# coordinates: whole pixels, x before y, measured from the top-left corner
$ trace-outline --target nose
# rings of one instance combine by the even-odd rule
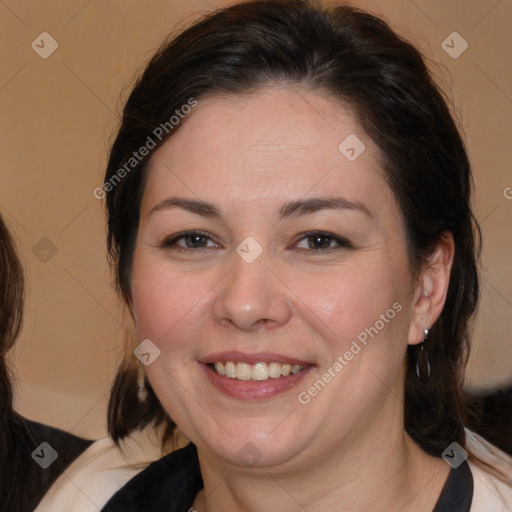
[[[217,322],[226,327],[236,328],[247,332],[264,328],[271,329],[286,324],[292,316],[292,309],[290,299],[290,292],[286,286],[268,266],[265,258],[261,256],[254,262],[248,263],[235,254],[233,268],[222,281],[215,299],[214,310],[214,315]]]

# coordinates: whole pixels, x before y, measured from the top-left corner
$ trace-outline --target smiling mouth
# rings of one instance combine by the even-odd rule
[[[266,362],[259,362],[255,364],[250,364],[242,362],[231,361],[211,363],[207,365],[219,375],[232,379],[243,381],[255,381],[260,382],[298,374],[307,366],[303,366],[288,364],[283,364],[276,362],[264,363]]]

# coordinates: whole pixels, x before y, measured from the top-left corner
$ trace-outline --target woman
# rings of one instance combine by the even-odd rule
[[[461,389],[469,339],[469,324],[479,299],[476,260],[479,233],[470,208],[471,172],[465,148],[449,110],[417,50],[376,17],[344,5],[327,10],[308,1],[274,0],[239,4],[213,13],[165,44],[149,64],[127,101],[121,126],[111,152],[102,193],[106,193],[109,249],[120,292],[132,312],[138,340],[118,375],[111,399],[109,418],[111,434],[116,441],[147,425],[166,426],[168,436],[176,423],[192,443],[150,465],[112,496],[104,511],[263,510],[358,510],[445,511],[506,510],[511,504],[510,459],[492,447],[481,451],[481,442],[464,429],[467,413]],[[137,381],[137,364],[147,375]]]
[[[0,510],[8,512],[31,512],[57,478],[75,458],[89,446],[90,442],[52,427],[28,420],[15,412],[13,408],[14,393],[12,384],[9,354],[21,329],[23,316],[24,282],[22,266],[16,254],[12,238],[0,215],[0,458],[2,462],[0,476]]]

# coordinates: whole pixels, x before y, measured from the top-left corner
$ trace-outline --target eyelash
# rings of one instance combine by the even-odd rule
[[[301,234],[296,243],[303,240],[317,236],[328,238],[330,242],[336,242],[338,247],[323,249],[306,249],[298,248],[297,250],[315,255],[320,254],[328,254],[341,249],[350,249],[354,247],[348,240],[341,237],[336,236],[331,233],[322,231],[309,231]],[[202,247],[192,248],[176,246],[177,242],[188,237],[197,236],[206,238],[211,241],[211,239],[208,233],[201,231],[187,231],[166,239],[160,244],[162,249],[170,249],[174,251],[185,253],[190,253],[190,251],[199,251],[203,252],[211,249],[211,247]]]

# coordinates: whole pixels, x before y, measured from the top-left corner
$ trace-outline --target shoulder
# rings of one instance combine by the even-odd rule
[[[147,468],[132,479],[110,499],[103,510],[105,512],[159,512],[163,510],[170,512],[181,512],[189,509],[195,497],[203,485],[196,447],[190,442],[187,446],[176,450],[151,464]]]
[[[512,457],[487,441],[476,433],[466,429],[466,439],[468,451],[485,464],[481,464],[473,457],[468,460],[473,477],[474,487],[473,499],[470,512],[503,512],[512,511]]]
[[[95,442],[76,459],[54,484],[34,512],[96,512],[124,485],[153,461],[161,457],[161,436],[159,432],[149,428],[144,430],[135,432],[123,440],[118,447],[110,438],[104,438]]]
[[[49,444],[54,450],[58,452],[60,458],[73,458],[85,450],[92,442],[79,437],[54,427],[24,418],[20,416],[18,417],[23,424],[28,437],[34,442],[39,444],[45,442]]]
[[[24,462],[19,464],[14,476],[16,489],[11,489],[11,494],[16,494],[31,510],[51,486],[71,463],[93,442],[81,438],[56,428],[26,418],[16,413],[12,419],[11,427],[16,457]],[[23,479],[19,478],[23,474]]]

